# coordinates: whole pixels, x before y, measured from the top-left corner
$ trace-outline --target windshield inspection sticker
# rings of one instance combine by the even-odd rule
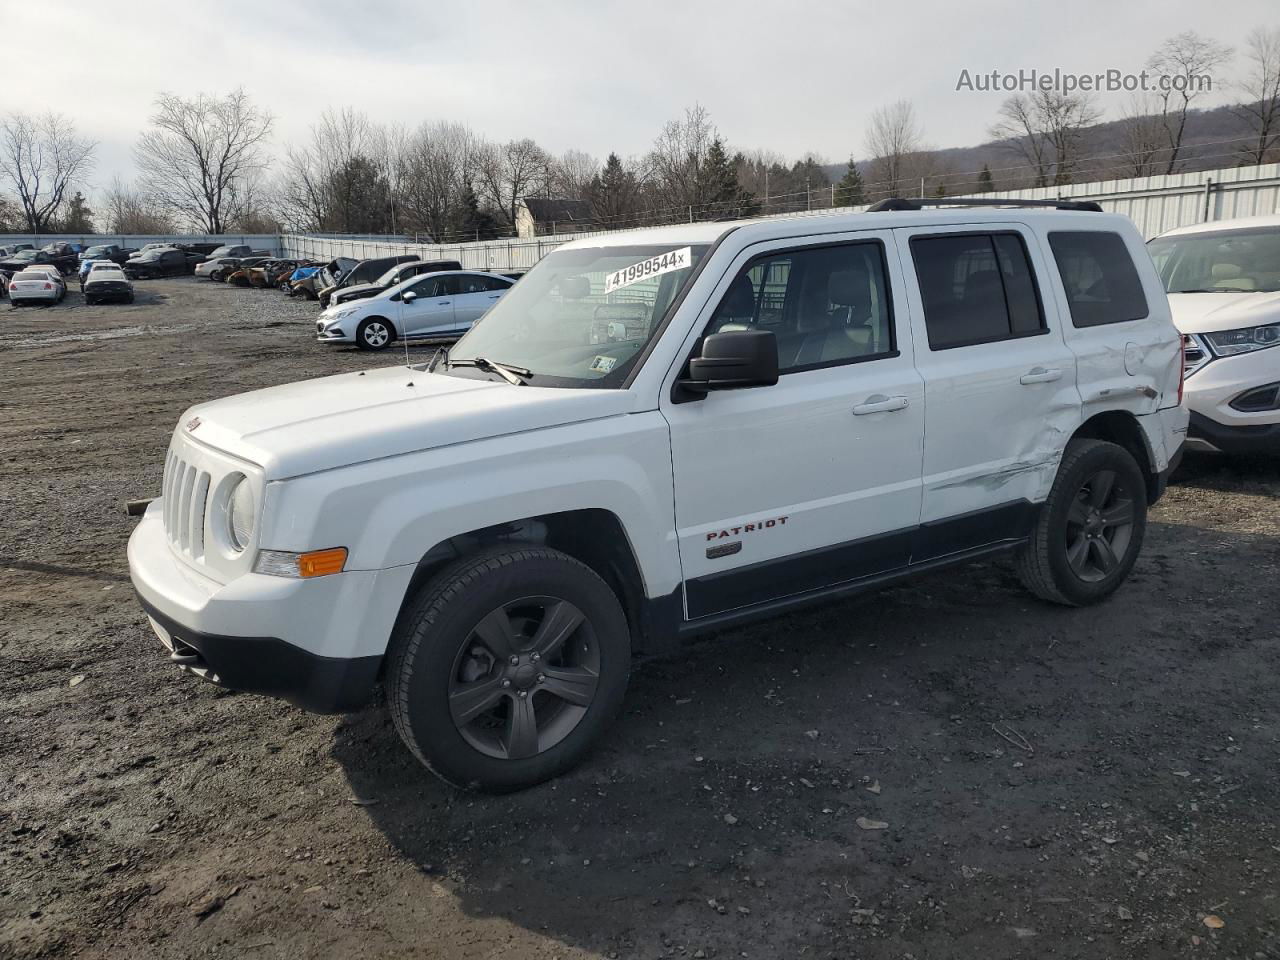
[[[607,373],[611,371],[617,362],[615,357],[598,355],[594,357],[589,369],[594,372]]]
[[[686,247],[648,258],[623,268],[607,276],[604,291],[606,295],[617,289],[651,277],[692,266],[691,247]]]

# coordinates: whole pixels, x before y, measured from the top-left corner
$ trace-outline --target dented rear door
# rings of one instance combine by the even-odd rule
[[[1050,268],[1032,230],[1020,222],[986,222],[895,230],[906,277],[918,367],[925,385],[925,429],[922,524],[911,558],[913,563],[1024,536],[1038,504],[1048,496],[1064,445],[1081,420],[1075,356],[1064,341],[1057,300],[1043,291]]]

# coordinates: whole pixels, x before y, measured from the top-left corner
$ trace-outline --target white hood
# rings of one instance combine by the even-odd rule
[[[1266,292],[1223,291],[1207,293],[1170,293],[1168,297],[1174,323],[1181,333],[1208,333],[1280,322],[1280,293]]]
[[[262,466],[267,480],[278,480],[395,455],[627,413],[635,406],[635,396],[624,390],[546,388],[428,373],[401,366],[339,375],[273,387],[200,404],[186,411],[176,429],[179,433]]]

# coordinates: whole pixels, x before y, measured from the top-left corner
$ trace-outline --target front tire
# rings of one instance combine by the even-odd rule
[[[1081,439],[1068,443],[1048,500],[1043,506],[1029,542],[1017,556],[1017,571],[1024,586],[1041,599],[1070,606],[1090,605],[1106,599],[1125,581],[1135,564],[1144,540],[1147,516],[1147,493],[1145,477],[1133,456],[1121,446],[1101,440]]]
[[[394,331],[389,321],[379,317],[372,317],[360,322],[356,332],[356,342],[359,349],[375,351],[385,349],[395,337]]]
[[[593,570],[558,550],[534,546],[489,551],[458,562],[431,581],[402,616],[391,641],[386,686],[391,715],[405,744],[433,773],[455,786],[497,792],[522,789],[560,774],[579,763],[619,712],[629,677],[631,642],[626,619],[614,592]]]

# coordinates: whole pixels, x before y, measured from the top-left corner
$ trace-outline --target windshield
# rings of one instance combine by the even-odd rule
[[[1168,293],[1215,292],[1280,292],[1280,228],[1272,227],[1247,230],[1220,231],[1154,239],[1147,246]]]
[[[101,254],[109,251],[110,247],[106,245],[96,245],[88,248],[85,252],[87,256],[97,254]]]
[[[18,251],[12,259],[22,261],[34,260],[37,255],[37,251],[29,249]]]
[[[399,275],[403,265],[397,264],[386,271],[373,283],[384,288],[400,282]]]
[[[532,384],[543,386],[620,388],[659,327],[667,310],[708,248],[704,245],[655,244],[554,250],[513,286],[451,351],[450,361],[479,358],[530,369]],[[462,367],[459,375],[474,375],[472,367]]]

